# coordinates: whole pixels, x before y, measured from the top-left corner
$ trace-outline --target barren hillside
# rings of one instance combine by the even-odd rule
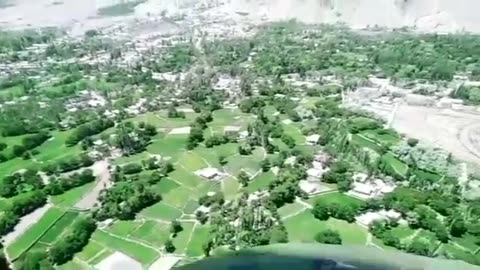
[[[249,13],[254,16],[259,16],[273,20],[289,18],[294,18],[309,23],[323,23],[344,22],[354,28],[362,28],[376,25],[390,27],[414,26],[420,30],[429,31],[449,31],[465,30],[475,32],[480,32],[480,17],[476,16],[476,11],[480,6],[480,1],[472,0],[459,0],[455,1],[449,0],[230,0],[229,8]]]
[[[11,28],[35,27],[40,26],[78,26],[89,28],[112,25],[122,21],[122,17],[142,17],[162,14],[164,10],[171,14],[179,12],[183,14],[197,14],[205,12],[216,16],[221,14],[230,18],[237,17],[257,22],[290,19],[295,19],[308,23],[335,23],[342,22],[354,28],[364,28],[370,26],[401,27],[405,26],[414,27],[418,30],[423,31],[453,32],[462,30],[480,33],[480,17],[475,15],[480,7],[480,1],[476,0],[329,0],[147,0],[136,7],[134,13],[113,18],[99,17],[97,13],[98,9],[110,5],[126,2],[128,0],[87,0],[83,1],[69,0],[58,1],[52,0],[0,0],[0,3],[9,3],[0,6],[0,26]]]

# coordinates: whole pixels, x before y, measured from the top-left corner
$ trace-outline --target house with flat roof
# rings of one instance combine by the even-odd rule
[[[206,179],[210,180],[214,180],[218,181],[222,178],[223,174],[224,173],[220,172],[217,168],[210,167],[206,167],[208,168],[205,168],[195,171],[195,174]]]
[[[312,134],[314,135],[310,135],[306,137],[306,143],[310,145],[316,145],[318,142],[320,138],[320,135],[316,134]]]

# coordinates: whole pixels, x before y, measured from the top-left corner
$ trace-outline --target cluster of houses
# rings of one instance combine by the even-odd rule
[[[329,167],[328,167],[331,162],[331,156],[324,152],[318,152],[314,157],[312,163],[312,167],[307,170],[307,179],[299,181],[299,186],[301,190],[310,195],[311,195],[332,190],[321,182],[322,175],[329,171]],[[286,160],[286,164],[295,162],[294,156]]]
[[[381,198],[383,196],[388,193],[393,192],[397,185],[391,180],[387,179],[377,179],[379,178],[373,179],[369,178],[367,174],[361,173],[357,173],[352,176],[353,180],[352,189],[348,193],[349,195],[363,199]]]

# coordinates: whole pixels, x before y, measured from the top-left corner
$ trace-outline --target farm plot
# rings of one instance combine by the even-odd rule
[[[268,172],[264,172],[258,175],[250,181],[250,182],[246,188],[247,192],[252,192],[265,189],[268,188],[268,185],[275,180],[276,177],[273,172],[269,171]]]
[[[187,246],[191,236],[192,236],[192,232],[194,228],[194,223],[192,222],[181,222],[181,223],[183,230],[177,234],[177,235],[172,241],[176,249],[174,253],[181,254],[185,253]]]
[[[165,242],[169,239],[170,234],[169,227],[170,225],[166,223],[161,223],[153,221],[146,221],[145,223],[133,232],[131,233],[130,237],[133,239],[137,239],[159,248],[163,246]]]
[[[305,209],[305,206],[299,203],[295,202],[293,203],[284,205],[278,209],[278,213],[282,218],[299,212],[300,211]]]
[[[39,242],[44,243],[50,244],[56,241],[61,238],[61,236],[74,221],[77,217],[79,214],[79,212],[69,211],[67,211],[59,220],[55,222],[53,226],[49,228],[47,232],[39,239]]]
[[[76,255],[78,258],[86,262],[90,262],[89,261],[97,256],[105,250],[105,247],[96,242],[92,240],[90,240],[88,244],[83,248],[81,252]]]
[[[184,152],[180,157],[178,163],[186,169],[190,171],[195,171],[209,166],[202,157],[194,152]]]
[[[66,212],[57,208],[51,208],[46,212],[40,220],[31,227],[22,235],[18,238],[10,245],[6,249],[9,256],[12,260],[16,259],[25,252],[43,236],[51,226],[53,226],[64,214]]]
[[[329,229],[338,231],[344,244],[364,244],[366,243],[368,231],[355,223],[348,223],[344,221],[331,218],[326,221],[321,221],[315,218],[311,213],[309,209],[308,209],[296,215],[283,220],[288,233],[290,242],[314,242],[314,238],[317,233],[324,230]]]
[[[95,182],[91,182],[86,184],[85,185],[74,188],[62,194],[50,197],[53,204],[59,207],[69,207],[74,206],[77,202],[81,200],[85,194],[89,192],[94,186],[96,184]]]
[[[163,195],[163,201],[164,203],[177,208],[179,209],[183,209],[188,202],[192,197],[196,199],[196,195],[191,192],[193,192],[191,189],[181,186]]]
[[[138,228],[144,223],[140,221],[124,221],[120,220],[118,221],[117,221],[109,227],[106,231],[119,236],[125,237],[127,236]]]
[[[48,140],[37,148],[39,154],[35,156],[35,159],[41,162],[54,161],[70,157],[76,156],[82,152],[80,145],[78,145],[71,147],[66,146],[65,142],[74,130],[60,131],[55,131],[51,133],[52,139]]]
[[[110,248],[110,249],[122,252],[131,257],[135,259],[141,263],[146,266],[150,264],[159,256],[159,252],[153,249],[130,240],[117,236],[108,233],[100,230],[94,232],[92,238],[101,244]]]
[[[393,154],[389,152],[382,156],[382,160],[397,174],[404,177],[406,174],[408,170],[408,165],[396,158]]]
[[[235,198],[238,193],[240,186],[238,180],[233,177],[228,177],[223,179],[222,178],[223,183],[222,185],[223,189],[222,190],[226,199],[231,199]]]
[[[227,157],[228,163],[226,166],[226,170],[232,175],[238,175],[242,169],[251,175],[253,175],[259,171],[260,167],[259,163],[264,159],[265,151],[261,148],[256,148],[251,155],[244,155],[246,156],[241,155],[231,156],[228,159]]]
[[[192,236],[189,243],[188,244],[186,252],[187,256],[194,257],[205,255],[204,254],[202,247],[207,242],[209,238],[209,232],[210,228],[205,225],[201,225],[203,226],[197,225],[199,226],[196,226],[192,234]]]
[[[297,127],[296,128],[293,124],[285,125],[287,124],[282,124],[283,129],[285,134],[289,135],[290,136],[294,139],[296,144],[300,145],[305,144],[305,137]]]
[[[153,187],[152,189],[159,194],[163,194],[167,193],[172,190],[180,186],[180,184],[173,180],[169,178],[164,178],[154,186]]]
[[[284,224],[288,234],[289,241],[294,242],[313,242],[315,235],[319,232],[324,230],[328,228],[327,224],[317,219],[311,214],[310,210],[306,210],[296,215],[284,220]]]
[[[143,216],[168,221],[179,218],[182,214],[182,213],[183,212],[176,208],[166,204],[163,202],[159,202],[149,207],[144,209],[140,214]]]
[[[182,153],[185,149],[185,146],[187,142],[188,134],[180,134],[176,135],[166,135],[165,137],[154,142],[147,147],[147,151],[152,154],[156,154],[161,155],[167,157],[171,157],[173,161],[177,160]]]
[[[178,183],[179,183],[186,187],[194,188],[196,187],[205,181],[207,181],[201,178],[193,173],[181,167],[177,166],[175,170],[169,174],[169,177]]]
[[[317,200],[319,200],[328,203],[336,203],[346,205],[357,206],[361,206],[365,203],[364,202],[360,200],[338,192],[333,192],[335,193],[322,194],[315,196],[311,197],[308,201],[311,205],[314,205]]]

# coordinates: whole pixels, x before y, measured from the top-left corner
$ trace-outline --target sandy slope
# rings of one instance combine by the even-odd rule
[[[390,27],[399,27],[406,26],[415,27],[422,31],[433,31],[448,32],[462,30],[480,32],[480,16],[476,15],[480,7],[480,1],[476,0],[149,0],[136,7],[135,16],[127,16],[128,18],[143,17],[149,14],[160,14],[162,10],[167,10],[171,14],[179,9],[197,13],[205,11],[194,10],[193,6],[208,6],[211,11],[234,15],[238,12],[248,13],[248,18],[254,21],[295,19],[308,23],[332,23],[343,22],[355,28],[362,28],[375,25]],[[115,3],[122,0],[65,0],[61,1],[49,0],[9,0],[15,2],[15,5],[0,10],[0,27],[57,26],[73,27],[78,31],[98,27],[108,26],[126,20],[122,17],[108,18],[96,18],[96,9]]]
[[[294,18],[309,23],[320,23],[343,22],[355,28],[362,28],[376,25],[390,27],[415,26],[420,30],[431,31],[453,31],[465,29],[471,31],[480,32],[480,16],[476,16],[476,11],[480,6],[480,1],[471,0],[354,0],[230,0],[230,7],[273,20],[289,18]]]

